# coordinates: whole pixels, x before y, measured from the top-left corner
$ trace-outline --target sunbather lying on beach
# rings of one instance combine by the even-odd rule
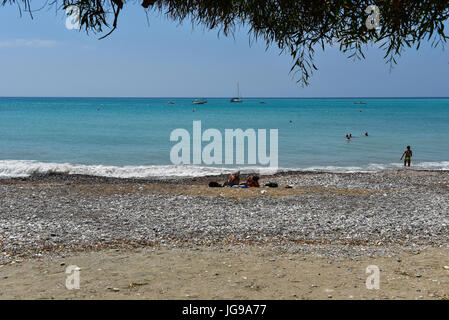
[[[227,181],[224,184],[224,186],[228,186],[239,185],[240,183],[240,171],[236,171],[238,172],[232,173],[230,174]]]
[[[251,187],[260,187],[259,182],[258,183],[259,177],[257,176],[249,176],[246,183],[245,184],[246,186]]]

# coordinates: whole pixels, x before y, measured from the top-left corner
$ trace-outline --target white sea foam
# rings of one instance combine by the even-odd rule
[[[94,165],[88,165],[65,163],[50,163],[27,160],[0,160],[0,178],[23,177],[27,177],[33,174],[60,173],[98,176],[122,178],[138,178],[161,177],[190,177],[216,175],[225,174],[239,170],[243,173],[252,172],[257,172],[261,174],[272,174],[276,173],[276,169],[270,168],[255,168],[251,167],[233,168],[224,168],[197,166],[190,165],[180,166],[171,165],[139,166],[116,166]]]
[[[363,172],[374,172],[386,170],[396,170],[402,168],[402,163],[380,164],[370,164],[366,166],[339,167],[337,166],[321,166],[298,168],[285,168],[275,169],[267,167],[261,168],[250,167],[232,168],[224,168],[197,166],[179,166],[171,165],[149,166],[120,166],[88,165],[65,163],[50,163],[27,160],[0,160],[0,178],[27,177],[33,174],[60,173],[98,176],[122,178],[179,177],[193,177],[226,174],[234,171],[239,170],[243,173],[255,172],[262,175],[273,174],[277,172],[297,171],[316,172],[333,172],[340,173]],[[418,170],[449,170],[449,161],[442,162],[431,162],[413,163],[413,169]]]
[[[367,172],[376,172],[388,170],[398,170],[404,168],[402,161],[401,163],[378,164],[372,163],[365,166],[349,166],[345,167],[335,166],[323,166],[309,167],[302,169],[290,169],[293,171],[297,171],[326,172],[344,173]],[[411,168],[415,170],[421,170],[426,171],[430,170],[443,171],[449,171],[449,161],[444,161],[442,162],[427,162],[413,163]]]

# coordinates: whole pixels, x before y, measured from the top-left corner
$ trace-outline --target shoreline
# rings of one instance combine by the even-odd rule
[[[45,173],[34,173],[27,176],[15,177],[0,177],[0,184],[7,183],[12,183],[17,181],[26,182],[63,182],[86,183],[91,183],[95,182],[112,184],[131,183],[183,183],[181,184],[218,180],[226,180],[229,174],[225,174],[207,175],[195,177],[189,176],[172,176],[166,177],[160,176],[138,177],[114,177],[101,175],[81,174],[76,174],[60,172],[49,172]],[[352,175],[391,174],[400,174],[404,172],[419,173],[449,173],[449,170],[444,170],[405,168],[398,169],[388,169],[376,171],[335,172],[327,170],[290,170],[282,171],[271,174],[260,174],[259,176],[266,179],[271,177],[276,178],[287,176],[294,176],[322,174],[337,175]],[[249,171],[241,174],[245,178],[251,175],[258,175],[258,171]],[[237,168],[231,172],[239,171]]]
[[[247,167],[235,168],[188,165],[183,166],[169,165],[116,165],[94,164],[80,164],[64,162],[42,162],[34,160],[0,160],[0,180],[21,179],[43,179],[48,176],[65,176],[92,177],[131,180],[164,181],[172,181],[199,178],[209,178],[214,177],[221,178],[237,170],[246,175],[273,176],[301,174],[327,173],[344,174],[396,172],[405,170],[410,171],[437,172],[449,172],[449,161],[427,162],[415,162],[411,168],[406,168],[400,163],[372,163],[342,166],[328,165],[321,165],[301,167],[282,167],[278,168],[262,167]]]

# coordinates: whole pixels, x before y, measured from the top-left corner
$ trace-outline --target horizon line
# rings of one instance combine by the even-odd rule
[[[103,99],[107,98],[112,99],[196,99],[200,98],[207,99],[229,99],[233,97],[213,97],[201,96],[203,97],[195,96],[178,97],[160,96],[103,96],[0,96],[0,98],[75,98],[83,99],[87,98],[98,99]],[[320,97],[316,96],[306,97],[262,97],[252,96],[250,97],[241,98],[243,99],[426,99],[430,98],[435,99],[449,99],[449,96],[381,96],[377,97],[373,96],[350,96],[338,97],[328,96]]]

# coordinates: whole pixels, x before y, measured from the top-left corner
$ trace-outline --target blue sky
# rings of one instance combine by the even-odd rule
[[[335,48],[329,48],[324,52],[317,52],[316,63],[320,70],[313,75],[309,87],[302,88],[289,73],[292,61],[288,54],[279,55],[279,49],[273,45],[267,52],[263,42],[250,45],[246,28],[236,31],[235,38],[217,37],[217,31],[204,31],[201,27],[192,29],[190,22],[180,26],[158,14],[151,14],[149,26],[144,12],[137,4],[127,6],[121,16],[118,29],[109,37],[98,41],[99,36],[66,29],[64,12],[53,9],[36,12],[33,20],[26,14],[21,17],[15,6],[0,7],[0,96],[76,96],[127,97],[227,97],[235,95],[237,81],[239,81],[243,97],[390,97],[449,96],[449,53],[440,48],[434,49],[425,44],[419,51],[408,49],[399,60],[399,64],[391,71],[383,59],[383,50],[368,47],[366,60],[358,61],[349,60]]]

